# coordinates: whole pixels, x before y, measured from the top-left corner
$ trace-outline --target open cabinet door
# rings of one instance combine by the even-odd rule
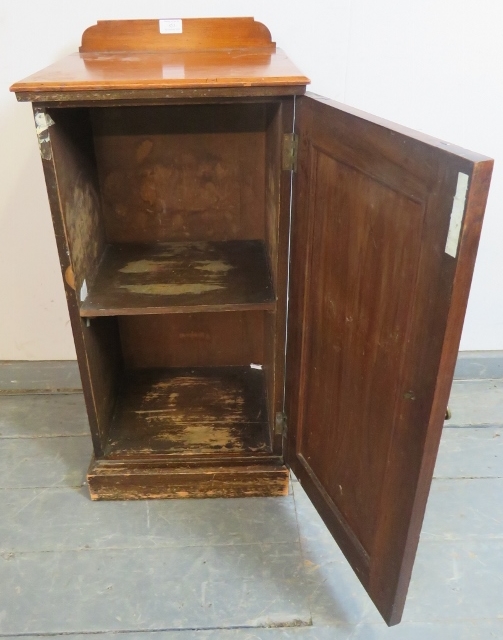
[[[330,101],[309,94],[297,100],[296,130],[299,136],[298,167],[294,186],[287,358],[286,414],[288,423],[286,459],[389,626],[401,620],[449,395],[492,168],[488,159]]]

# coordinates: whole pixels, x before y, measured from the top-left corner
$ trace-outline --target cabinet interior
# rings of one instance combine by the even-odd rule
[[[97,457],[118,458],[149,456],[261,455],[273,452],[275,414],[282,405],[277,378],[281,374],[284,337],[277,328],[284,326],[285,266],[280,263],[287,241],[280,213],[280,184],[283,129],[281,99],[264,102],[236,102],[151,106],[118,106],[50,109],[52,149],[73,273],[65,278],[77,291],[82,338],[87,357],[80,365],[88,368],[95,415],[90,417]]]

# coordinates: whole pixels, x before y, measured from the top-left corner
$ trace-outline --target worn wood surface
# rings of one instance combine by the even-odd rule
[[[233,311],[235,312],[123,316],[119,318],[119,324],[125,368],[225,366],[248,366],[252,363],[264,364],[264,330],[266,312],[260,311]]]
[[[401,618],[447,402],[492,164],[484,158],[405,130],[347,107],[321,99],[299,98],[297,125],[301,143],[293,220],[287,380],[288,447],[287,459],[388,624],[396,624]],[[470,176],[470,193],[457,260],[444,251],[459,171]]]
[[[275,299],[264,246],[261,241],[230,241],[226,242],[161,243],[149,245],[122,244],[109,246],[100,265],[99,271],[85,299],[80,306],[80,314],[84,317],[109,316],[160,313],[274,308]]]
[[[259,239],[265,237],[264,209],[266,104],[238,104],[92,109],[94,139],[103,206],[104,223],[108,242],[143,242],[185,240]]]
[[[282,51],[276,50],[266,27],[250,18],[225,19],[184,19],[183,34],[160,34],[158,20],[122,21],[103,21],[84,32],[81,53],[75,53],[11,86],[19,99],[26,99],[27,94],[44,94],[48,100],[58,100],[57,93],[128,91],[182,88],[237,87],[295,87],[295,91],[301,91],[309,81],[291,62]]]
[[[270,452],[264,380],[262,371],[248,367],[132,370],[125,373],[118,395],[115,413],[105,453],[106,457],[147,457],[153,453],[173,454],[180,456],[227,453],[232,454]]]
[[[35,122],[40,121],[38,130],[42,155],[53,156],[57,173],[58,189],[64,216],[66,238],[71,256],[71,263],[65,271],[65,284],[79,292],[85,279],[88,284],[94,279],[106,245],[100,199],[100,192],[94,157],[92,129],[88,109],[62,110],[49,110],[46,117],[35,107]],[[50,136],[51,148],[45,149],[45,138]]]
[[[281,50],[269,54],[235,50],[226,52],[147,53],[143,52],[102,54],[98,53],[74,53],[44,69],[11,86],[11,90],[21,97],[25,93],[54,93],[150,90],[156,89],[167,90],[177,88],[246,87],[295,86],[298,90],[310,81],[293,64]]]
[[[92,282],[104,247],[104,234],[100,219],[99,189],[93,159],[92,137],[87,112],[83,110],[48,111],[34,104],[35,120],[61,268],[90,426],[95,451],[98,456],[102,454],[115,401],[115,389],[121,364],[117,324],[114,318],[102,319],[89,328],[80,316],[78,294],[85,280]],[[73,275],[68,279],[69,269]]]
[[[303,95],[306,90],[306,84],[286,86],[282,85],[227,87],[199,87],[159,89],[143,89],[95,90],[91,88],[82,91],[44,90],[20,92],[16,92],[16,99],[20,102],[35,102],[56,107],[90,107],[107,104],[111,106],[128,106],[165,105],[168,100],[172,104],[193,104],[207,102],[228,102],[238,98],[248,101],[260,101],[264,98],[279,98],[286,96]]]
[[[267,465],[262,464],[221,467],[216,466],[176,467],[151,463],[143,466],[134,461],[109,461],[93,460],[88,471],[87,479],[91,498],[95,500],[120,500],[182,498],[200,498],[267,497],[288,495],[289,470],[278,461]]]
[[[161,33],[159,20],[104,20],[86,29],[82,35],[81,53],[88,52],[164,51],[169,52],[192,51],[197,50],[204,51],[246,49],[261,50],[271,52],[275,50],[275,44],[271,39],[271,35],[266,26],[250,17],[225,17],[221,18],[181,18],[181,33]]]

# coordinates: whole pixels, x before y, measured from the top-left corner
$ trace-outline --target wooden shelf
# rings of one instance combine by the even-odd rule
[[[212,368],[187,368],[134,370],[125,374],[118,393],[116,408],[105,452],[106,459],[150,457],[157,454],[190,457],[212,454],[236,455],[270,453],[264,376],[263,371],[245,367],[216,367]]]
[[[85,317],[239,310],[274,309],[275,299],[265,246],[261,240],[246,241],[161,243],[145,245],[129,244],[111,245],[107,247],[96,277],[85,299],[80,306],[80,316]]]

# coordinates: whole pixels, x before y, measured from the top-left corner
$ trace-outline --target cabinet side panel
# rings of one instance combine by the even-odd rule
[[[56,176],[58,193],[64,224],[64,231],[70,254],[74,285],[77,292],[85,294],[85,290],[94,279],[105,247],[105,237],[100,204],[91,128],[87,109],[49,109],[46,118],[51,147],[51,154]]]
[[[102,452],[115,401],[115,392],[120,362],[118,332],[115,319],[109,318],[93,321],[88,327],[79,314],[79,298],[84,297],[87,286],[93,281],[105,246],[105,240],[101,218],[91,132],[87,110],[79,109],[71,110],[53,109],[47,112],[44,108],[34,105],[35,120],[65,289],[95,452],[99,456]]]
[[[92,114],[96,153],[107,239],[111,242],[147,242],[197,240],[264,239],[264,203],[265,105],[260,104],[197,105],[93,109]]]

